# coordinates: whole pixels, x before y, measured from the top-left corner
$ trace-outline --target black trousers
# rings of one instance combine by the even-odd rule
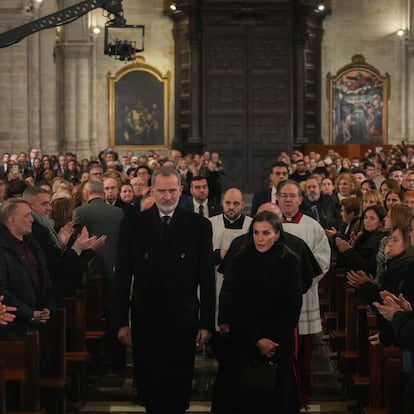
[[[236,401],[238,390],[238,382],[240,366],[236,351],[236,345],[234,339],[229,335],[222,335],[217,332],[210,338],[209,343],[214,354],[218,362],[218,367],[214,384],[211,409],[212,412],[218,414],[230,414],[235,412]]]
[[[121,370],[125,368],[126,362],[126,347],[122,344],[120,342],[117,337],[117,333],[112,328],[111,318],[112,302],[112,296],[113,288],[112,290],[113,279],[103,279],[103,313],[105,321],[104,328],[107,333],[105,344],[105,350],[107,354],[109,354],[111,368],[115,370]]]

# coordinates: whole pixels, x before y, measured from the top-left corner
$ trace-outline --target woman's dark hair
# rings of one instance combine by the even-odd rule
[[[7,199],[15,197],[22,197],[22,195],[24,191],[28,186],[28,184],[23,180],[17,179],[15,179],[10,181],[8,187],[6,191],[6,196],[5,198]]]
[[[274,213],[270,211],[263,211],[257,214],[256,214],[252,221],[249,231],[249,234],[252,238],[253,232],[253,225],[257,222],[262,222],[266,221],[267,222],[271,225],[275,232],[280,232],[281,236],[283,235],[284,237],[283,226],[278,216]]]
[[[363,225],[364,220],[367,212],[371,210],[375,212],[381,222],[383,222],[385,217],[387,214],[387,210],[382,206],[377,205],[374,205],[367,207],[362,214],[361,218],[362,230],[364,233],[365,231],[365,229]]]
[[[380,190],[383,184],[387,186],[389,190],[388,191],[392,190],[396,192],[399,192],[400,190],[398,183],[395,180],[387,178],[388,179],[383,180],[380,185]]]
[[[280,236],[277,242],[281,248],[280,255],[281,253],[282,258],[287,252],[291,254],[295,254],[285,243],[285,235],[281,221],[279,217],[274,213],[270,211],[263,211],[257,214],[256,214],[251,223],[249,230],[249,245],[253,245],[253,227],[255,223],[260,222],[268,222],[272,227],[276,233],[279,232]]]
[[[407,261],[407,262],[411,261],[414,257],[414,248],[412,245],[411,247],[410,238],[410,227],[408,226],[397,226],[395,227],[394,227],[391,234],[395,231],[398,230],[400,231],[403,239],[404,245],[406,248],[404,252],[399,256],[398,261],[404,262]]]
[[[384,205],[385,207],[389,196],[389,195],[394,194],[398,196],[401,202],[403,202],[403,192],[399,191],[392,190],[388,191],[385,197],[384,201]]]
[[[375,182],[370,179],[367,179],[362,182],[361,183],[361,189],[363,185],[364,184],[368,184],[369,189],[372,190],[376,190],[376,186]]]

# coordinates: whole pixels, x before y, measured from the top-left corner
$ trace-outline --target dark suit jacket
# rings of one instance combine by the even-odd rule
[[[263,191],[254,194],[254,197],[253,197],[251,210],[250,217],[254,217],[259,207],[263,204],[271,201],[272,188],[270,188]]]
[[[131,307],[133,341],[136,375],[140,393],[144,405],[158,404],[177,404],[177,409],[185,409],[188,405],[195,348],[195,336],[199,328],[214,330],[215,300],[215,281],[212,252],[212,233],[210,221],[196,214],[177,208],[165,232],[157,207],[154,205],[151,209],[125,218],[121,227],[113,288],[113,326],[117,331],[120,327],[129,326],[129,312]],[[165,401],[160,401],[158,393],[162,388]],[[134,274],[131,302],[130,299],[131,280]],[[200,301],[196,292],[200,287]],[[170,359],[166,354],[175,356]]]
[[[207,205],[208,207],[208,216],[211,217],[218,215],[223,213],[222,205],[214,203],[209,200],[208,201]],[[193,198],[184,197],[180,199],[180,207],[181,207],[188,211],[193,212],[194,212],[194,207]]]
[[[113,278],[113,269],[115,265],[116,253],[116,249],[118,242],[120,224],[124,216],[123,209],[107,204],[103,199],[97,198],[90,201],[87,205],[81,206],[75,209],[74,222],[75,232],[79,233],[84,225],[89,231],[90,236],[94,235],[98,237],[102,235],[107,235],[106,243],[96,252],[96,271],[101,274],[104,278]]]
[[[7,174],[7,170],[6,172],[3,164],[1,164],[0,167],[0,177],[5,177]]]

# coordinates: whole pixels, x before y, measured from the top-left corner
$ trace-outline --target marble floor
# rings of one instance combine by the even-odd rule
[[[340,384],[337,380],[335,364],[329,360],[327,345],[318,337],[314,342],[312,358],[312,392],[314,400],[311,405],[308,413],[341,414],[352,414]],[[88,394],[88,400],[81,409],[81,413],[97,414],[106,413],[140,413],[145,412],[144,407],[133,403],[134,393],[132,374],[132,366],[128,366],[125,376],[105,374],[90,390]],[[193,383],[193,396],[188,413],[203,413],[210,412],[210,399],[216,365],[215,360],[201,353],[196,359],[195,372]]]

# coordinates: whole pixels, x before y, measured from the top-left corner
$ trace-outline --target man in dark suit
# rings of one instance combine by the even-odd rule
[[[124,212],[124,215],[132,214],[137,210],[133,204],[126,203],[119,198],[120,188],[120,181],[115,178],[110,177],[106,177],[103,179],[105,194],[105,201],[107,204],[121,208]]]
[[[111,306],[113,279],[120,224],[124,216],[123,209],[107,204],[104,199],[105,192],[103,181],[98,179],[88,181],[84,188],[87,194],[88,200],[88,204],[75,209],[74,218],[74,222],[75,234],[81,231],[85,225],[90,236],[94,236],[99,237],[106,234],[106,240],[104,245],[96,253],[93,266],[94,272],[101,275],[103,279],[104,315],[107,324],[106,329],[109,334],[108,352],[112,352],[112,369],[119,372],[125,368],[125,349],[118,343],[115,332],[110,332]]]
[[[207,179],[203,176],[195,176],[192,180],[190,186],[190,193],[192,197],[188,199],[183,197],[180,201],[180,205],[186,209],[194,212],[207,218],[215,216],[220,214],[223,212],[221,204],[215,204],[209,200],[209,188]]]
[[[3,154],[2,160],[0,164],[0,177],[4,178],[5,177],[7,176],[8,168],[8,164],[10,156],[10,153],[6,152]]]
[[[121,228],[113,290],[114,298],[113,320],[120,342],[133,348],[135,376],[139,398],[149,414],[184,414],[189,404],[196,346],[204,346],[214,328],[215,298],[215,288],[212,249],[212,232],[210,222],[196,214],[177,207],[181,192],[180,177],[177,171],[166,167],[160,167],[152,175],[152,194],[156,203],[152,208],[134,216],[126,217]],[[134,276],[132,301],[130,295],[132,275]],[[129,317],[130,307],[132,320],[130,329]]]
[[[288,173],[289,175],[288,167],[283,161],[279,161],[274,163],[271,167],[271,172],[269,177],[270,181],[271,187],[263,191],[256,193],[253,198],[252,202],[252,206],[250,216],[253,217],[256,213],[258,208],[263,204],[268,202],[277,203],[276,196],[277,191],[277,187],[280,182],[288,179]]]

